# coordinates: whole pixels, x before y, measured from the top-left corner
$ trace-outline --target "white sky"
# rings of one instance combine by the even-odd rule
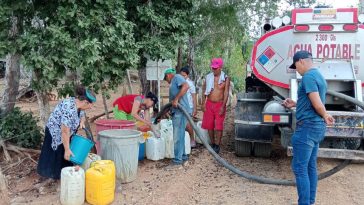
[[[340,8],[353,7],[357,7],[359,3],[359,0],[318,0],[317,2],[321,4],[323,4],[323,3],[327,5],[333,5],[333,8]]]

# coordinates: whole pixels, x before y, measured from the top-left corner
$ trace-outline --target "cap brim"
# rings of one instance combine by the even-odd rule
[[[295,63],[294,63],[290,66],[288,67],[291,69],[296,69]]]

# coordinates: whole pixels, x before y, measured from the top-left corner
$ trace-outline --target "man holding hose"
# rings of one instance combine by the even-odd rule
[[[326,125],[332,125],[335,120],[326,110],[324,105],[326,100],[327,85],[325,80],[318,70],[319,69],[313,68],[312,54],[306,51],[297,51],[293,57],[293,64],[289,67],[296,70],[302,77],[298,90],[298,99],[297,103],[291,99],[286,99],[282,104],[288,108],[297,107],[296,112],[297,123],[295,132],[291,140],[293,148],[293,152],[292,169],[295,175],[298,194],[298,201],[299,205],[311,205],[315,203],[318,177],[317,176],[317,156],[319,144],[323,139],[325,135]]]
[[[187,93],[189,86],[184,77],[180,74],[176,74],[176,70],[172,68],[169,68],[164,71],[164,79],[170,84],[169,93],[169,99],[172,103],[172,107],[171,111],[173,127],[174,151],[175,156],[171,165],[166,169],[180,168],[182,164],[188,160],[188,157],[185,152],[185,131],[187,122],[187,118],[181,110],[176,107],[180,104],[190,115],[193,112],[189,105]]]

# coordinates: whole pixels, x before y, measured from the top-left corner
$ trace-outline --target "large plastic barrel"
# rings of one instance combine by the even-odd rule
[[[136,129],[136,125],[134,121],[123,120],[107,119],[100,119],[95,122],[96,126],[96,132],[97,134],[100,132],[104,130],[117,129]],[[96,145],[97,154],[100,154],[101,152],[101,146],[100,148],[99,138],[95,139]]]
[[[84,204],[85,194],[85,174],[83,169],[81,167],[77,172],[75,168],[76,167],[66,167],[61,170],[61,187],[60,200],[62,205],[80,205]]]
[[[94,205],[106,205],[112,203],[114,199],[115,195],[115,167],[114,163],[110,160],[100,160],[92,163],[90,168],[86,172],[86,199],[89,204]]]
[[[73,135],[70,146],[70,148],[73,154],[74,155],[70,157],[70,161],[78,165],[82,165],[91,149],[94,145],[94,142],[93,142],[89,139],[76,134],[74,135]]]
[[[121,179],[121,183],[127,183],[132,181],[136,179],[137,174],[138,160],[139,148],[139,144],[141,140],[141,132],[135,130],[123,129],[116,129],[112,130],[105,130],[98,133],[98,136],[100,140],[101,151],[101,155],[102,159],[106,159],[114,161],[116,168],[116,174],[117,178]]]

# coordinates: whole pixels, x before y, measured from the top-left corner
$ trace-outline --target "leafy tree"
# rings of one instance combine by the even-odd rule
[[[136,24],[133,31],[136,41],[140,46],[138,51],[140,60],[138,65],[139,73],[142,82],[143,92],[144,93],[150,90],[149,85],[146,81],[145,68],[147,59],[146,59],[145,54],[149,55],[151,59],[167,59],[171,58],[175,55],[177,47],[187,41],[190,32],[192,28],[192,22],[193,18],[192,16],[193,0],[171,0],[167,1],[163,0],[146,0],[142,1],[126,0],[127,18],[130,21]]]

